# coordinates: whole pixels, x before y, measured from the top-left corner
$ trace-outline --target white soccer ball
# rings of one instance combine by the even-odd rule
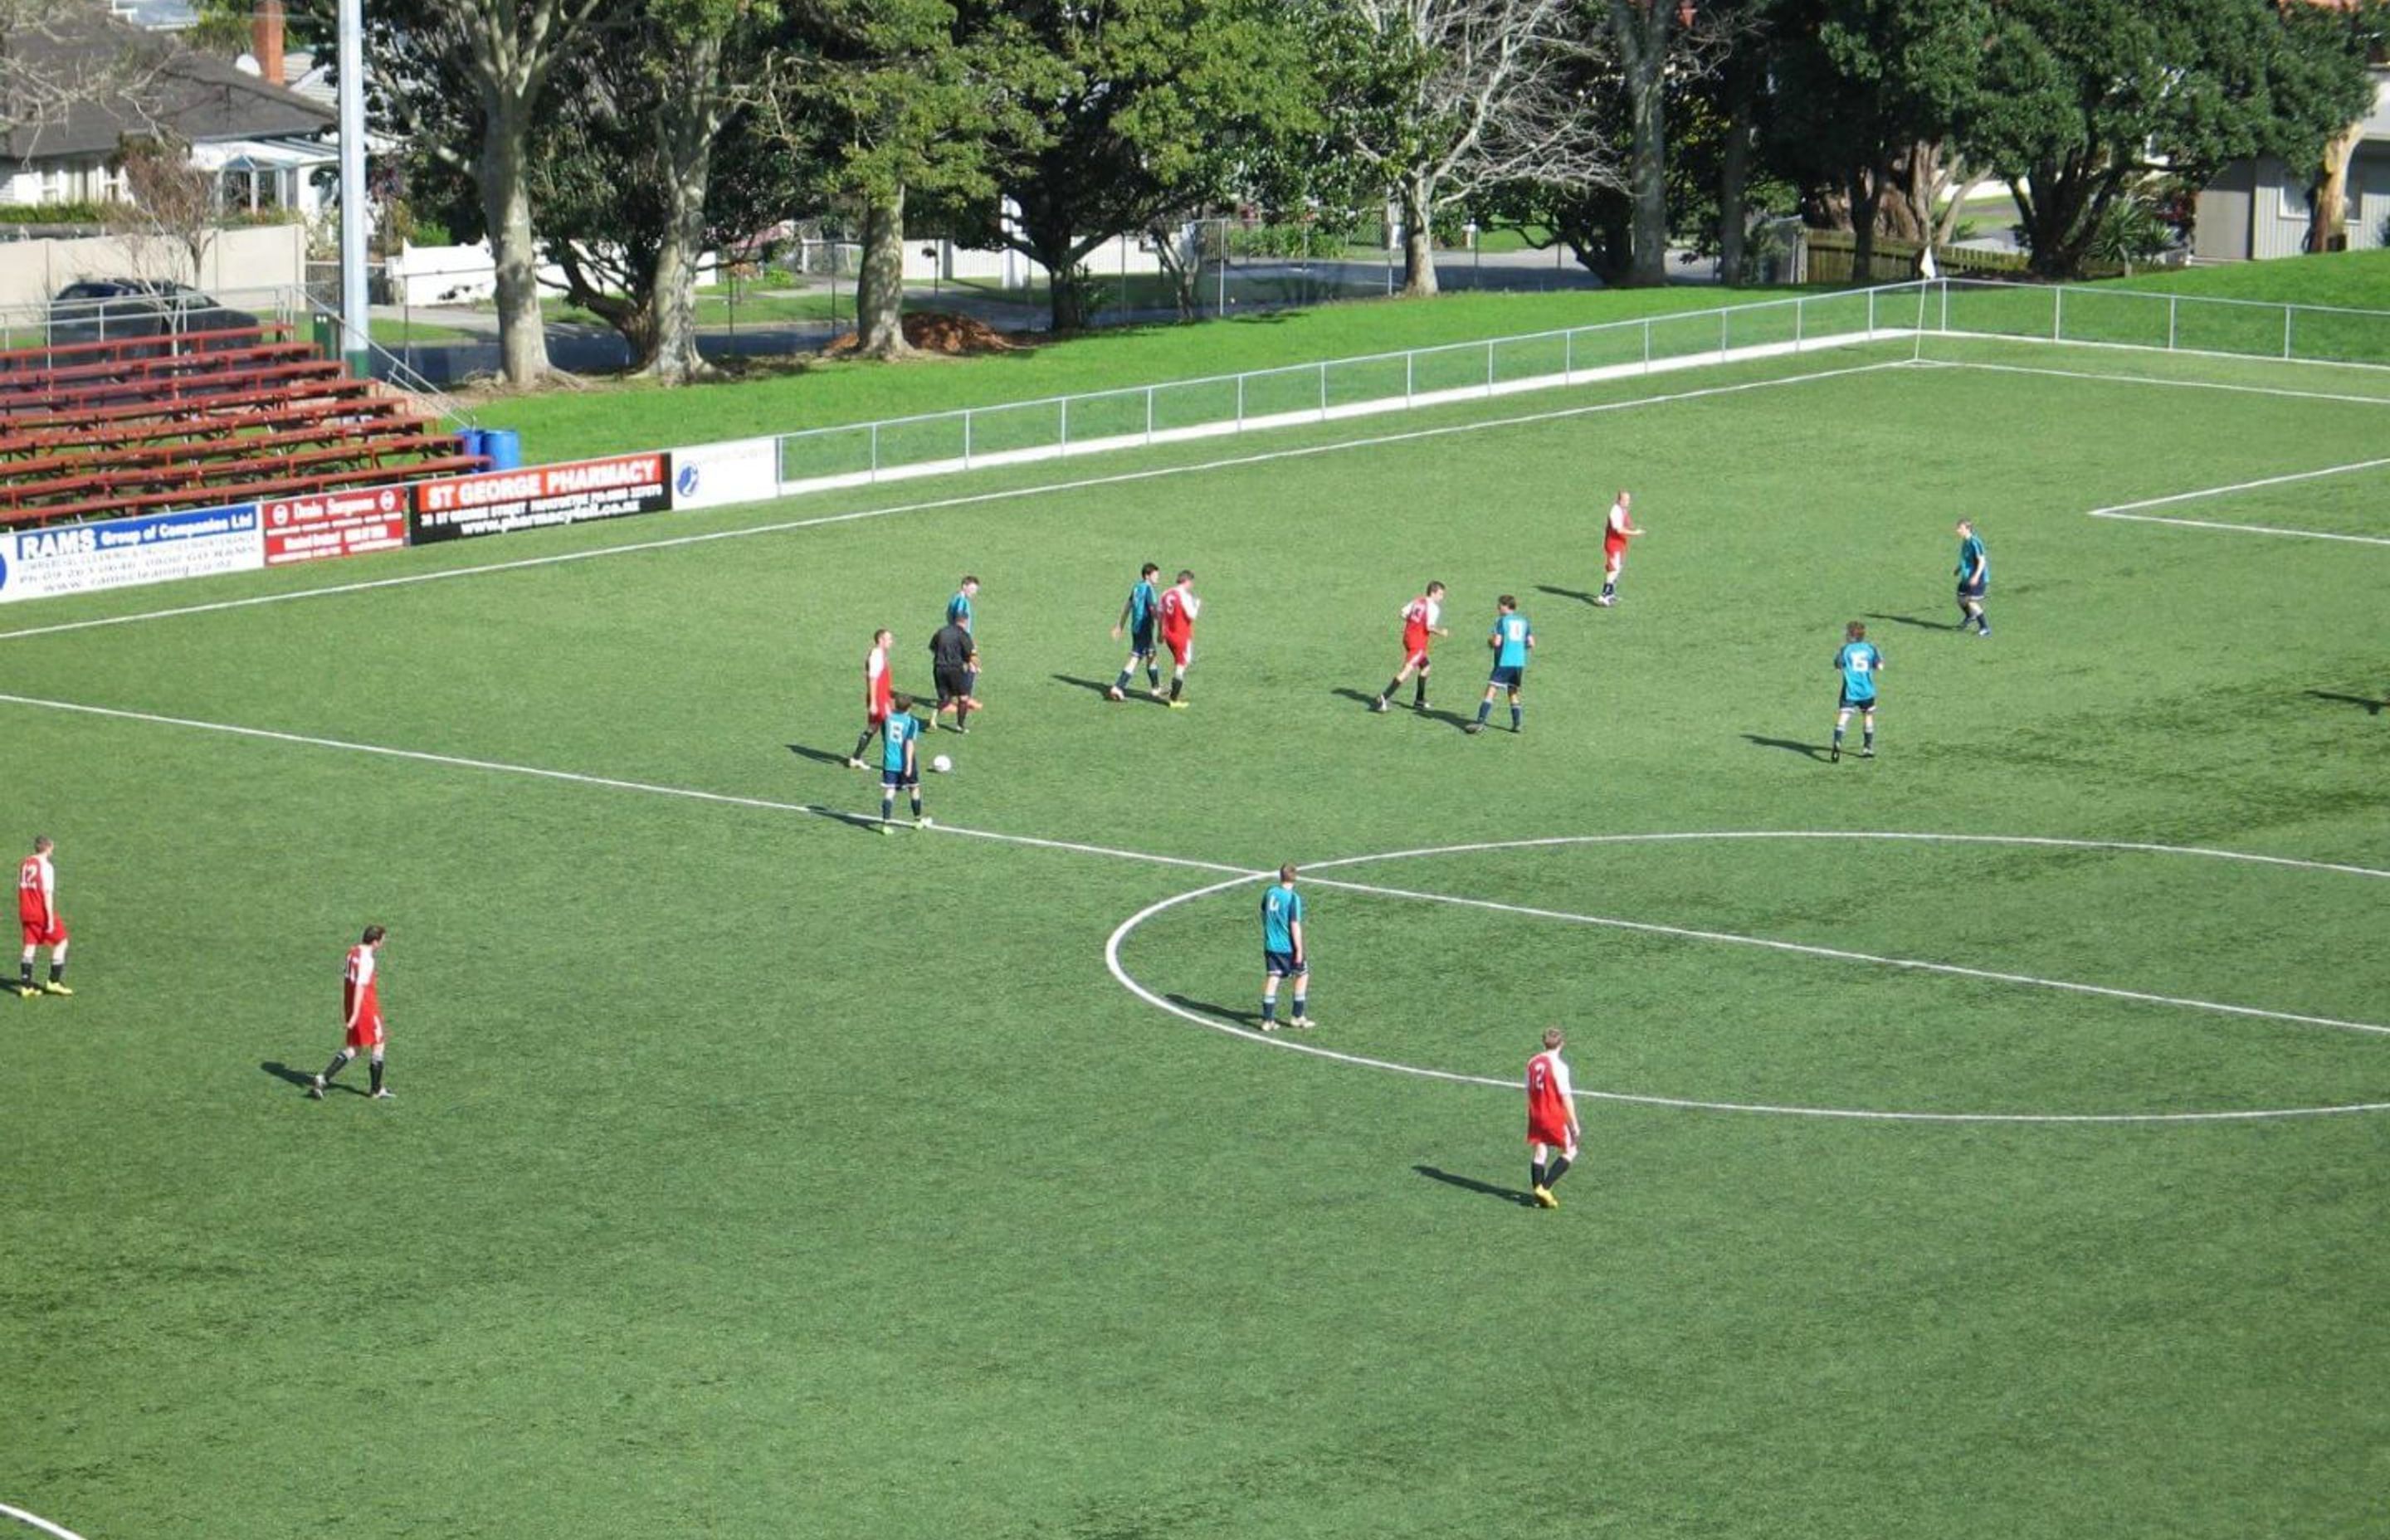
[[[954,763],[948,755],[939,754],[931,761],[931,768],[934,773],[943,774],[952,772]]]

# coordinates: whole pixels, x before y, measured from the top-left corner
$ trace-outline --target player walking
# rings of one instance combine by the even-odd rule
[[[1202,603],[1193,591],[1194,572],[1182,569],[1177,574],[1174,586],[1162,595],[1157,605],[1162,640],[1173,658],[1173,676],[1167,698],[1171,709],[1185,709],[1188,703],[1183,698],[1186,673],[1191,661],[1193,628]]]
[[[1985,544],[1975,532],[1971,520],[1960,520],[1955,528],[1960,539],[1957,569],[1957,600],[1961,612],[1960,630],[1972,624],[1977,626],[1979,637],[1988,638],[1990,626],[1983,606],[1988,584],[1989,567]]]
[[[1532,628],[1525,615],[1518,613],[1515,597],[1505,594],[1497,601],[1497,616],[1487,645],[1495,654],[1495,663],[1474,722],[1464,725],[1464,732],[1473,735],[1484,730],[1497,692],[1507,689],[1513,733],[1523,731],[1523,708],[1521,695],[1524,670],[1534,647]]]
[[[862,756],[873,735],[881,730],[890,712],[893,683],[890,668],[890,650],[893,645],[893,631],[883,628],[876,632],[865,662],[867,725],[847,762],[851,769],[864,769],[865,765]]]
[[[1444,584],[1431,581],[1422,595],[1414,597],[1401,610],[1405,661],[1385,689],[1377,696],[1371,710],[1381,713],[1389,711],[1389,698],[1397,693],[1403,682],[1416,674],[1414,710],[1425,712],[1430,667],[1429,649],[1433,636],[1448,636],[1450,632],[1440,623]]]
[[[1607,608],[1614,604],[1616,586],[1630,539],[1646,533],[1631,522],[1631,494],[1621,488],[1608,513],[1604,534],[1604,583],[1595,603]]]
[[[1534,1200],[1540,1208],[1556,1209],[1559,1203],[1551,1189],[1567,1172],[1577,1152],[1581,1128],[1573,1097],[1569,1070],[1561,1055],[1565,1036],[1556,1025],[1543,1032],[1543,1050],[1531,1058],[1526,1068],[1527,1136],[1531,1153],[1531,1183]]]
[[[928,827],[931,821],[924,816],[918,758],[918,742],[923,724],[911,714],[912,697],[899,693],[893,698],[892,708],[882,726],[882,768],[880,815],[878,828],[883,835],[893,832],[893,803],[900,789],[909,792],[910,807],[916,826]]]
[[[70,997],[74,992],[62,982],[68,956],[69,930],[57,908],[55,874],[52,857],[54,841],[44,835],[34,840],[32,853],[20,862],[19,884],[20,925],[23,943],[17,994],[24,999],[43,994]],[[35,954],[42,946],[50,949],[47,982],[35,987]]]
[[[311,1098],[323,1100],[329,1083],[351,1062],[360,1049],[369,1051],[370,1098],[391,1099],[392,1094],[384,1084],[385,1032],[378,997],[379,973],[378,956],[387,935],[384,926],[369,925],[363,930],[360,943],[348,951],[343,972],[344,1046],[335,1055],[324,1072],[313,1077],[309,1089]]]
[[[957,591],[948,600],[945,611],[945,624],[957,627],[975,638],[975,620],[974,602],[981,582],[973,575],[966,574],[959,580]],[[979,708],[974,698],[978,671],[975,652],[967,672],[963,695],[955,701],[958,723],[963,711]],[[932,715],[946,710],[946,702],[942,699]]]
[[[1106,692],[1108,700],[1123,701],[1138,661],[1143,661],[1151,696],[1161,699],[1160,673],[1156,660],[1155,633],[1159,596],[1153,581],[1161,569],[1150,561],[1142,566],[1137,583],[1131,588],[1119,620],[1111,629],[1111,636],[1118,641],[1126,630],[1130,644],[1130,653],[1114,683]]]
[[[1266,889],[1261,905],[1266,972],[1263,997],[1261,1030],[1266,1033],[1277,1031],[1277,1001],[1281,979],[1292,979],[1292,1014],[1288,1024],[1299,1029],[1309,1029],[1315,1025],[1306,1011],[1308,969],[1304,936],[1303,898],[1296,891],[1297,867],[1291,862],[1279,867],[1278,882]]]
[[[977,652],[970,631],[951,620],[934,634],[930,644],[938,699],[933,717],[952,707],[956,712],[955,732],[968,734],[967,716],[979,705],[970,693],[977,674]]]
[[[1876,677],[1884,665],[1879,648],[1865,640],[1866,627],[1855,620],[1846,625],[1846,640],[1834,656],[1834,666],[1842,675],[1840,698],[1829,761],[1838,764],[1848,722],[1854,712],[1861,713],[1863,738],[1860,758],[1874,758]]]

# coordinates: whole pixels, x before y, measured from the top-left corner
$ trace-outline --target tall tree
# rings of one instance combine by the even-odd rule
[[[1000,12],[1018,27],[1017,40],[1043,59],[1047,83],[1024,92],[1025,132],[998,135],[999,194],[1014,213],[982,205],[976,236],[1029,255],[1049,273],[1053,326],[1067,330],[1086,324],[1087,294],[1080,263],[1097,246],[1117,234],[1145,229],[1168,212],[1231,196],[1239,166],[1264,159],[1278,136],[1307,127],[1316,120],[1307,57],[1285,0],[966,0],[960,8],[971,25],[984,27]]]
[[[1671,58],[1678,38],[1693,25],[1697,15],[1692,0],[1605,0],[1607,19],[1614,40],[1630,126],[1629,190],[1631,204],[1631,259],[1625,279],[1634,285],[1665,283],[1669,226],[1666,201],[1666,99]]]
[[[394,129],[415,148],[472,177],[495,262],[502,367],[510,383],[532,383],[550,371],[540,300],[533,199],[532,139],[554,74],[606,7],[623,0],[379,0],[367,10],[367,46],[374,84]]]
[[[1996,0],[1982,89],[1961,131],[1965,147],[2010,182],[2017,200],[2034,272],[2057,278],[2077,274],[2114,209],[2159,171],[2201,183],[2234,159],[2270,155],[2298,167],[2319,165],[2326,142],[2369,107],[2372,96],[2360,34],[2301,6],[2274,6],[2264,0]]]
[[[1619,185],[1619,160],[1581,88],[1588,60],[1600,54],[1600,33],[1587,23],[1576,0],[1336,0],[1314,12],[1315,33],[1347,148],[1399,207],[1404,235],[1404,293],[1425,296],[1438,291],[1433,257],[1433,225],[1444,212],[1530,183],[1560,196]]]

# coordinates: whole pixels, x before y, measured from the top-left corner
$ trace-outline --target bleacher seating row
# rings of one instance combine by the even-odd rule
[[[482,469],[488,465],[407,398],[323,357],[279,322],[236,329],[63,343],[0,352],[0,526],[266,499]]]

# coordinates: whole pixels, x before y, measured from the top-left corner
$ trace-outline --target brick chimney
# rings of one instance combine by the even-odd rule
[[[251,52],[258,64],[261,79],[278,87],[287,84],[284,52],[285,37],[285,15],[282,0],[260,0],[252,19]]]

